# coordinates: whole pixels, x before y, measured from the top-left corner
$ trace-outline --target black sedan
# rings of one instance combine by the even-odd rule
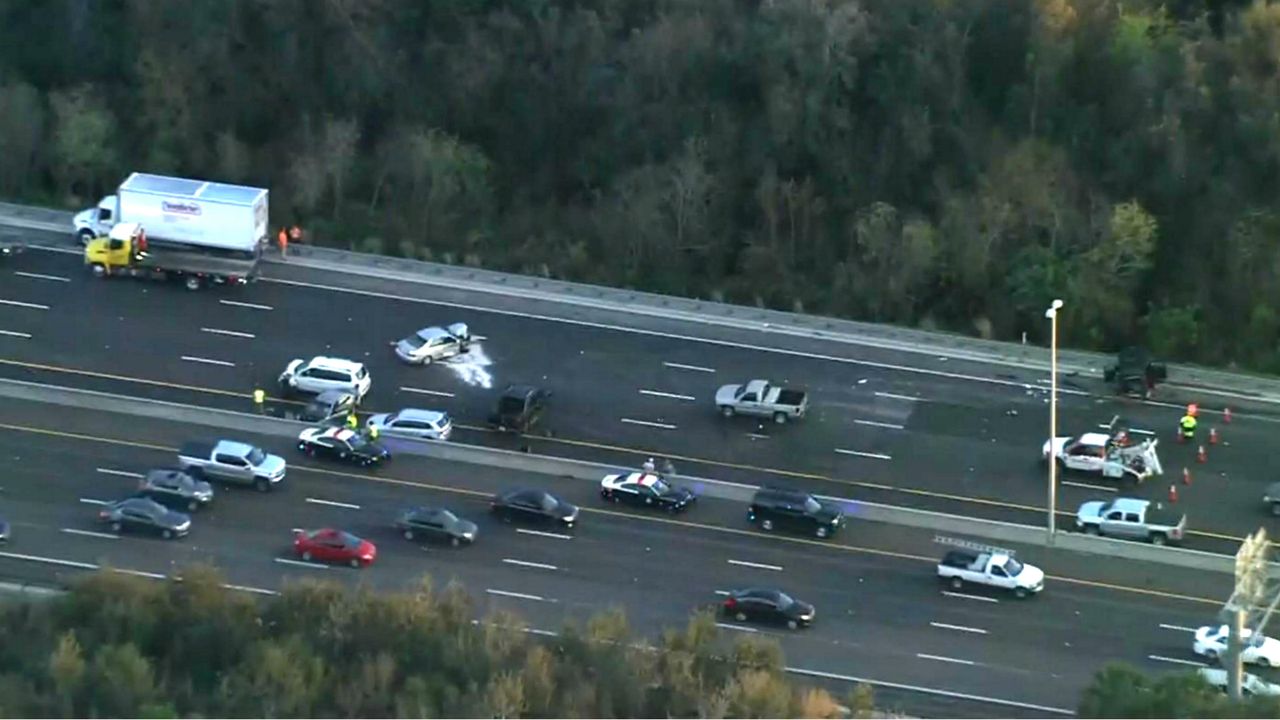
[[[448,542],[454,546],[474,542],[479,531],[476,523],[460,518],[448,509],[433,507],[416,507],[404,511],[397,518],[394,525],[408,541],[418,538],[439,542]]]
[[[341,460],[364,466],[372,466],[388,460],[390,456],[389,451],[379,443],[370,440],[361,434],[343,427],[319,427],[305,429],[299,434],[298,449],[311,456]]]
[[[769,588],[748,588],[730,592],[722,604],[722,611],[725,616],[740,622],[754,622],[784,625],[790,629],[811,626],[815,616],[815,610],[812,605],[795,599],[780,590]]]
[[[150,470],[139,483],[139,495],[156,501],[168,507],[193,512],[213,501],[213,489],[209,482],[195,479],[181,470],[167,469]]]
[[[578,519],[579,508],[554,496],[546,491],[527,488],[522,488],[508,491],[495,495],[491,502],[491,511],[504,521],[510,522],[514,520],[557,524],[566,527],[572,527]]]
[[[188,535],[191,525],[190,516],[169,509],[151,499],[143,497],[134,497],[106,505],[99,511],[99,521],[109,525],[114,532],[131,531],[158,534],[167,539]]]
[[[601,482],[601,497],[616,503],[624,503],[637,506],[663,509],[669,512],[677,512],[683,510],[696,500],[696,496],[686,488],[672,486],[656,474],[636,472],[628,474],[614,474],[605,476]]]

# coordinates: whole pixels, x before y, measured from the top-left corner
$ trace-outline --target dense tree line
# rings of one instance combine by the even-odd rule
[[[1247,697],[1240,701],[1233,700],[1193,673],[1173,673],[1151,677],[1132,667],[1121,663],[1113,663],[1100,670],[1083,694],[1077,715],[1086,718],[1280,718],[1280,697]]]
[[[455,585],[437,590],[428,579],[406,593],[377,594],[317,582],[290,587],[277,597],[259,598],[223,588],[216,571],[194,567],[181,582],[159,582],[112,572],[98,573],[75,585],[67,595],[45,602],[0,605],[0,717],[809,717],[870,716],[870,691],[860,688],[841,706],[824,690],[792,686],[784,672],[778,644],[746,635],[732,644],[719,638],[711,616],[697,613],[684,629],[666,631],[655,645],[634,639],[621,612],[606,612],[550,638],[531,635],[516,617],[496,612],[480,620],[468,596]]]
[[[193,0],[180,1],[0,0],[0,194],[68,206],[89,202],[134,169],[270,186],[276,222],[301,221],[321,243],[558,277],[1006,338],[1044,338],[1043,308],[1053,296],[1065,298],[1064,341],[1104,349],[1144,340],[1162,356],[1280,371],[1280,82],[1280,4],[1266,0]]]

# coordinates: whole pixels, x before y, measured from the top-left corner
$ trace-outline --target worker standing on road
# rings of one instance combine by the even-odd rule
[[[376,425],[369,425],[367,429],[368,433],[369,440],[377,440],[379,433],[378,429]]]
[[[1188,405],[1186,414],[1181,418],[1180,422],[1181,440],[1184,442],[1188,442],[1194,439],[1197,422],[1196,416],[1198,409],[1195,404]]]
[[[285,228],[282,227],[279,231],[277,238],[279,248],[281,257],[284,258],[287,256],[287,250],[289,238]]]
[[[648,458],[642,466],[642,472],[647,474],[651,474],[655,472],[656,468],[655,462],[653,458]]]
[[[261,415],[264,411],[264,406],[266,394],[264,390],[260,388],[256,388],[253,392],[253,400],[256,411]]]
[[[302,242],[303,237],[303,233],[299,226],[293,224],[289,231],[289,240],[296,244]]]
[[[358,427],[358,420],[356,415],[353,411],[347,415],[346,422],[347,427],[352,430],[356,430]]]

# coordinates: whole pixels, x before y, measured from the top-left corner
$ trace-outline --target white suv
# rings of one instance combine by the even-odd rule
[[[279,378],[280,387],[287,394],[294,392],[316,394],[329,390],[342,390],[355,394],[358,403],[370,391],[371,379],[364,364],[344,359],[321,356],[316,356],[309,360],[297,359],[290,362]]]

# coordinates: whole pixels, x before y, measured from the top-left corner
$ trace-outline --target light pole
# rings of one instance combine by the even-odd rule
[[[1045,317],[1051,320],[1051,386],[1050,409],[1050,449],[1048,487],[1048,544],[1053,545],[1055,536],[1057,472],[1058,460],[1055,449],[1055,442],[1057,435],[1057,345],[1058,311],[1065,305],[1061,299],[1055,299],[1045,313]]]

